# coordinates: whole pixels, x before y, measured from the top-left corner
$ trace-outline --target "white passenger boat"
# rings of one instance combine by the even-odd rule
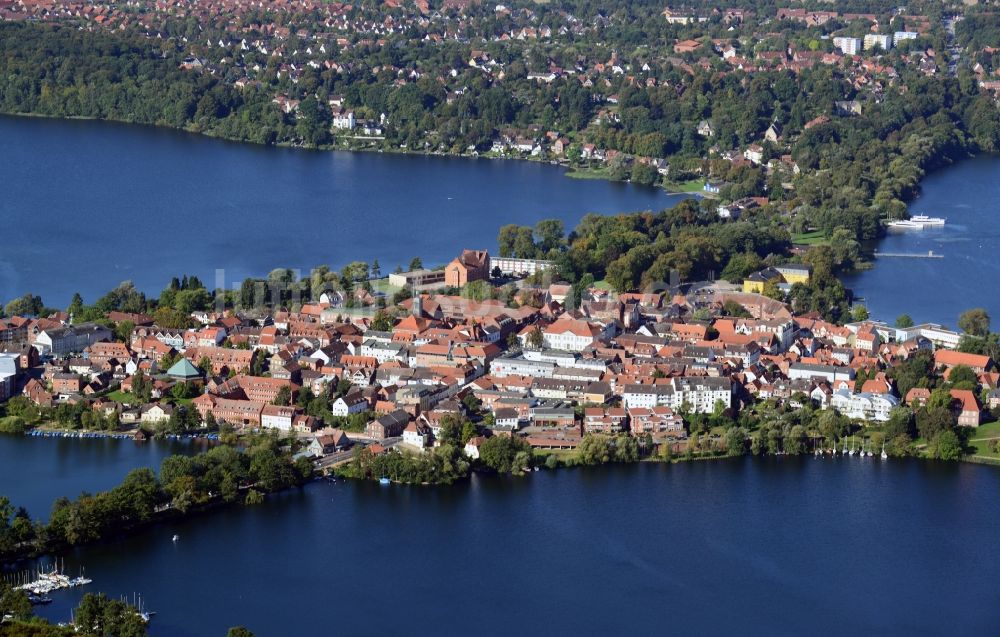
[[[926,227],[941,227],[945,225],[947,219],[938,217],[932,217],[924,215],[917,215],[909,219],[893,221],[889,222],[888,227],[891,229],[899,229],[903,230],[910,229],[922,229]]]

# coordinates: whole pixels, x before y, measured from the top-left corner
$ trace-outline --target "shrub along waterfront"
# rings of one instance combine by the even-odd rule
[[[76,499],[60,498],[54,503],[47,523],[33,520],[25,509],[15,507],[7,497],[0,496],[0,562],[8,562],[69,547],[111,539],[165,519],[187,515],[208,507],[243,502],[250,504],[262,501],[264,494],[302,485],[312,477],[313,464],[303,457],[295,461],[275,436],[261,436],[244,440],[241,448],[223,444],[195,457],[177,455],[168,457],[162,462],[158,476],[149,468],[136,469],[130,472],[118,487],[96,494],[83,493]]]

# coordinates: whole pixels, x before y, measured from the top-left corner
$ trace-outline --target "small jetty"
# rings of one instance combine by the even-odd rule
[[[7,583],[11,585],[13,589],[27,592],[31,603],[35,605],[49,604],[53,601],[47,594],[58,590],[78,587],[90,584],[92,580],[86,577],[81,569],[81,574],[76,577],[71,577],[63,573],[63,569],[54,564],[50,570],[36,569],[32,571],[26,571],[8,576],[4,578]]]
[[[122,433],[89,432],[81,431],[66,431],[50,430],[34,429],[24,434],[30,437],[61,438],[82,438],[95,439],[99,438],[122,439],[132,439],[132,434]]]
[[[108,439],[135,440],[135,434],[131,432],[110,432],[76,431],[34,429],[24,434],[30,437],[53,438],[94,439]],[[163,437],[168,440],[186,441],[197,440],[219,441],[220,437],[216,432],[206,434],[168,434]]]
[[[915,258],[938,259],[944,258],[944,255],[938,254],[931,250],[926,253],[907,253],[885,252],[874,252],[874,256],[877,258],[889,257],[898,258]]]

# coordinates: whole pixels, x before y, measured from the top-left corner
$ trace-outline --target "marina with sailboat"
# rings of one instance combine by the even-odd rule
[[[58,590],[79,587],[91,584],[93,580],[86,577],[82,568],[79,576],[71,577],[64,573],[64,567],[54,563],[50,570],[37,569],[33,571],[26,571],[9,576],[5,578],[14,590],[22,590],[27,592],[29,600],[33,605],[45,605],[53,601],[49,594]]]

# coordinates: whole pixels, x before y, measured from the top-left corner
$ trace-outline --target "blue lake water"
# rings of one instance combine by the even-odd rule
[[[140,289],[157,295],[174,275],[195,274],[214,287],[217,269],[224,269],[226,288],[248,276],[262,276],[278,266],[307,270],[323,263],[337,268],[353,260],[378,261],[385,273],[419,255],[427,265],[446,263],[463,248],[495,248],[498,229],[508,223],[532,225],[544,218],[560,218],[571,228],[588,212],[611,213],[665,208],[682,199],[655,189],[604,181],[566,179],[561,168],[539,163],[367,153],[321,152],[237,144],[169,130],[100,122],[0,117],[0,218],[4,227],[0,251],[0,301],[32,291],[51,305],[65,307],[76,290],[90,303],[123,280],[133,280]]]
[[[1000,472],[989,467],[909,461],[783,458],[538,472],[524,479],[475,478],[451,487],[406,487],[324,482],[274,497],[259,507],[230,509],[174,525],[154,527],[119,544],[84,547],[65,556],[68,571],[84,566],[96,582],[88,589],[118,596],[139,592],[156,615],[153,636],[221,636],[230,625],[245,624],[261,636],[428,634],[449,635],[695,633],[978,635],[995,633],[1000,621],[1000,549],[996,541],[996,513],[1000,508]],[[31,291],[58,305],[79,289],[88,300],[125,278],[154,293],[174,274],[195,273],[212,283],[215,268],[225,268],[230,282],[280,266],[301,267],[377,257],[386,271],[418,255],[430,263],[447,261],[460,247],[493,247],[499,225],[559,216],[572,226],[584,213],[662,208],[676,201],[657,191],[606,182],[565,180],[557,168],[534,163],[312,152],[244,146],[161,130],[96,123],[0,118],[0,209],[5,239],[0,246],[0,299]],[[879,319],[901,314],[952,324],[963,309],[981,304],[1000,316],[1000,299],[991,285],[998,273],[996,157],[965,162],[929,177],[911,211],[949,217],[944,230],[891,236],[879,248],[888,252],[942,252],[944,260],[880,259],[874,269],[848,280]],[[44,518],[54,498],[109,488],[135,466],[156,466],[175,446],[112,441],[21,439],[0,436],[0,492]],[[63,621],[85,590],[58,593],[42,614]]]
[[[994,327],[1000,324],[1000,295],[995,284],[1000,273],[1000,156],[981,156],[933,173],[923,181],[921,195],[909,206],[910,214],[945,217],[948,223],[942,228],[892,232],[877,245],[880,252],[926,254],[929,250],[944,257],[939,259],[885,257],[876,259],[874,268],[845,278],[844,283],[862,297],[872,316],[892,323],[901,313],[907,313],[918,322],[932,321],[955,328],[960,313],[971,308],[984,306],[995,320]]]
[[[83,491],[93,493],[110,489],[119,484],[130,470],[142,467],[150,467],[157,471],[164,457],[177,453],[194,454],[205,448],[199,441],[150,441],[139,443],[130,440],[90,439],[33,438],[0,434],[0,494],[9,497],[14,505],[25,507],[33,517],[43,519],[48,517],[53,501],[60,497],[76,498]]]
[[[80,549],[64,557],[68,572],[83,566],[95,582],[89,589],[117,596],[141,593],[146,607],[156,611],[152,636],[221,636],[229,626],[244,624],[261,637],[292,635],[596,635],[652,634],[987,635],[1000,624],[1000,546],[996,541],[996,513],[1000,508],[1000,473],[993,467],[902,460],[806,458],[731,460],[537,472],[525,478],[480,478],[448,487],[384,487],[367,483],[316,483],[250,508],[236,508],[149,530],[117,544]],[[55,602],[39,612],[63,621],[86,589],[54,593]]]
[[[220,268],[227,288],[249,276],[262,276],[275,267],[294,267],[304,272],[321,263],[337,267],[353,260],[379,261],[385,273],[419,255],[428,265],[445,263],[463,247],[495,248],[498,228],[506,222],[531,225],[544,218],[561,218],[570,229],[589,211],[603,214],[670,207],[682,198],[658,190],[607,181],[566,179],[561,168],[539,163],[367,153],[319,152],[231,143],[164,129],[99,122],[0,117],[0,219],[5,227],[0,252],[0,302],[31,291],[50,304],[64,306],[77,290],[90,302],[126,278],[156,295],[174,275],[195,274],[213,286]],[[1000,203],[1000,157],[980,157],[931,174],[923,183],[922,194],[911,206],[911,213],[948,217],[945,229],[893,233],[879,244],[880,251],[944,254],[944,260],[879,258],[874,269],[845,278],[877,318],[892,321],[904,311],[917,320],[954,325],[962,310],[981,305],[1000,317],[1000,295],[992,294],[989,282],[999,277]]]

